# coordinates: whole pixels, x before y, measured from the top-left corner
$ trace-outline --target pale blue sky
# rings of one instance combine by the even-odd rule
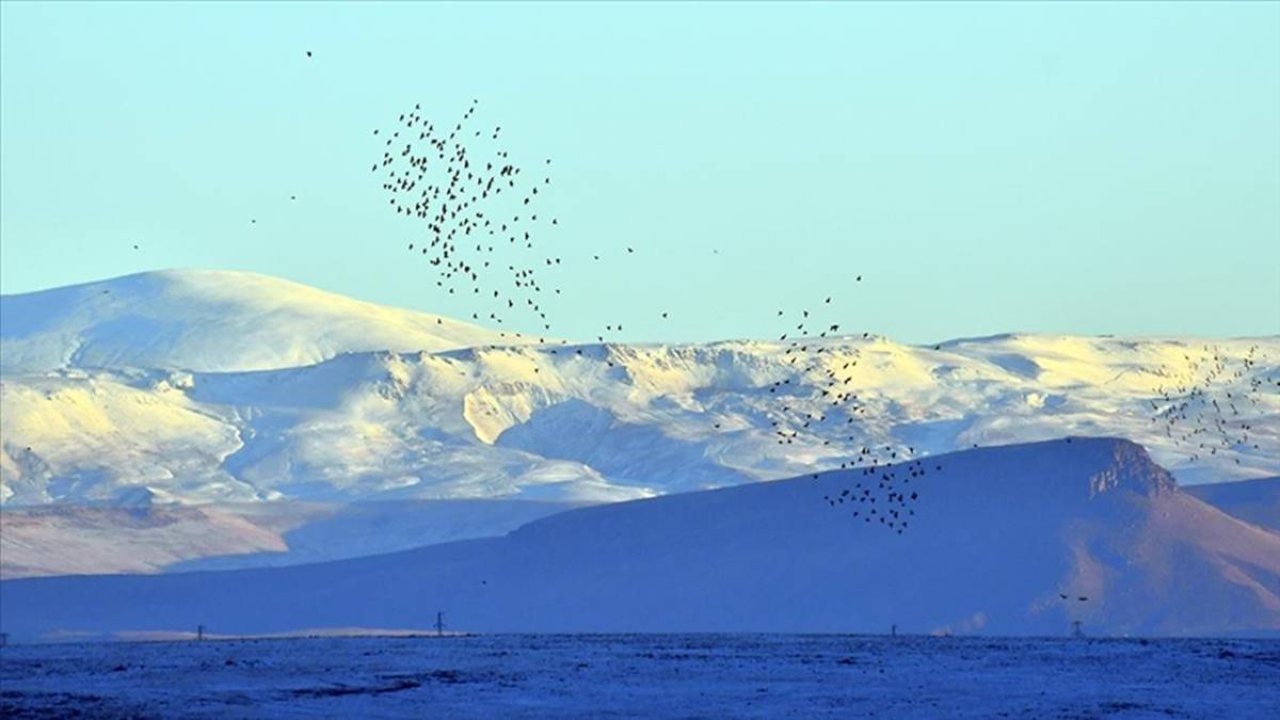
[[[431,118],[447,123],[478,97],[480,123],[500,124],[513,156],[555,159],[553,208],[562,223],[551,243],[564,258],[561,302],[551,308],[560,335],[588,339],[603,322],[623,321],[628,340],[683,340],[776,335],[776,307],[812,305],[828,294],[847,329],[881,332],[908,343],[1008,331],[1085,333],[1242,335],[1280,333],[1280,4],[631,4],[66,4],[0,4],[0,284],[5,294],[166,267],[244,268],[374,301],[469,318],[468,300],[438,293],[428,267],[403,251],[416,226],[392,213],[368,168],[382,150],[371,133],[417,101]]]

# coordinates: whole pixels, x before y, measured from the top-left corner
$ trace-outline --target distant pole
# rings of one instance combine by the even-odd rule
[[[1072,636],[1076,638],[1080,638],[1084,637],[1081,626],[1081,621],[1077,620],[1072,622]]]
[[[437,632],[437,637],[442,637],[443,635],[444,624],[443,619],[443,613],[438,610],[435,624],[435,628]]]
[[[891,636],[896,638],[897,635],[896,630],[897,626],[894,623],[891,627]]]
[[[7,646],[9,634],[6,632],[0,632],[0,647],[3,647]]]
[[[197,628],[197,641],[204,641],[205,626],[201,623]]]

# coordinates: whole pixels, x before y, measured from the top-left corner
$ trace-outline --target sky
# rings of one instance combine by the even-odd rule
[[[405,248],[422,230],[391,210],[370,166],[383,152],[373,128],[387,128],[415,102],[440,125],[456,118],[477,98],[479,123],[500,125],[511,156],[533,163],[551,157],[554,183],[544,202],[560,223],[544,243],[564,260],[555,279],[563,293],[547,304],[558,336],[590,340],[607,323],[623,323],[622,341],[688,341],[777,335],[777,310],[815,306],[829,296],[843,326],[913,343],[1005,332],[1234,336],[1280,333],[1280,3],[563,4],[36,3],[0,2],[0,292],[16,293],[162,268],[218,268],[261,272],[380,303],[469,318],[472,300],[437,289],[432,268]]]

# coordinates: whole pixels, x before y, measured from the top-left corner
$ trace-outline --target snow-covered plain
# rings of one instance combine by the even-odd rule
[[[1230,720],[1274,718],[1280,710],[1280,640],[1123,640],[926,637],[726,635],[498,635],[454,637],[387,637],[33,645],[0,649],[0,715],[16,718],[82,716],[108,718],[448,717],[453,718],[641,717],[686,718],[768,717],[993,718],[1219,718]]]

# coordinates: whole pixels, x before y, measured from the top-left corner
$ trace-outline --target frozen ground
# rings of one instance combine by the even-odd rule
[[[95,717],[625,717],[1140,718],[1272,718],[1280,716],[1280,642],[1241,640],[1102,640],[915,637],[731,635],[502,635],[435,638],[333,638],[9,646],[0,652],[0,716],[16,718],[83,715]]]

